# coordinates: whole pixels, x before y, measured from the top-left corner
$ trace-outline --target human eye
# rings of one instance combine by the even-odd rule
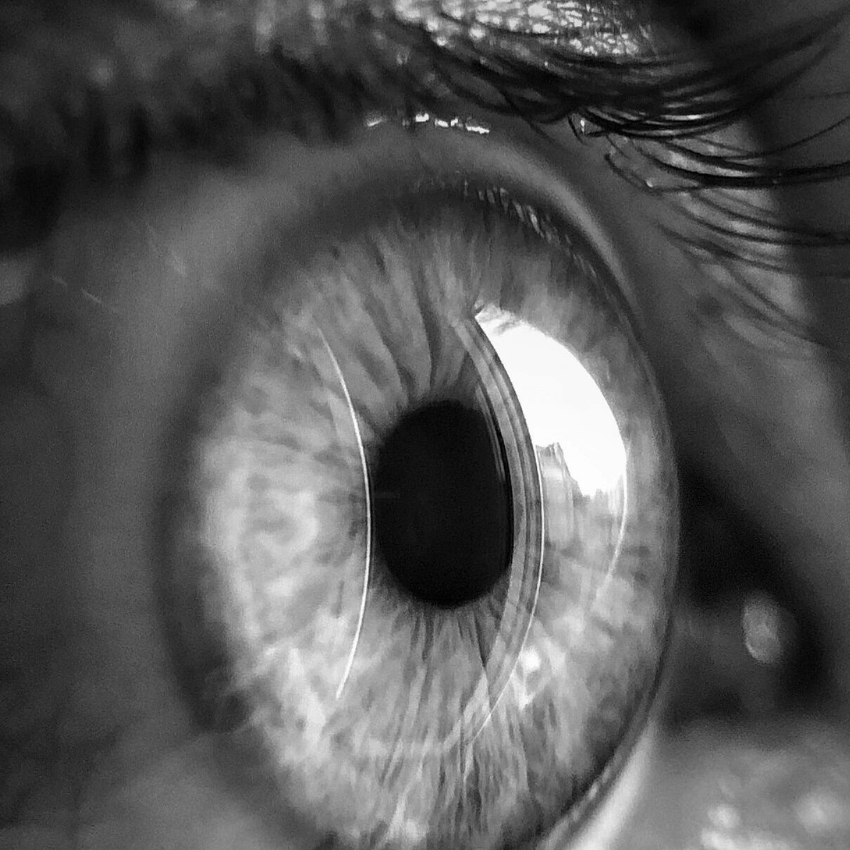
[[[844,326],[815,317],[800,290],[842,271],[815,265],[838,257],[846,227],[788,222],[775,196],[783,186],[841,175],[842,157],[802,149],[802,168],[774,165],[768,144],[736,130],[737,111],[748,115],[812,63],[841,18],[813,18],[797,29],[781,29],[761,55],[679,53],[675,65],[642,61],[647,30],[669,51],[681,43],[672,19],[642,17],[628,7],[597,14],[584,5],[505,14],[496,5],[485,22],[458,11],[354,18],[338,44],[329,33],[333,25],[290,7],[258,7],[249,27],[230,6],[207,11],[188,4],[183,11],[199,49],[174,64],[195,86],[162,90],[144,122],[130,94],[101,117],[86,152],[114,183],[94,185],[62,161],[52,181],[9,181],[2,225],[8,247],[4,283],[30,277],[41,291],[31,302],[31,333],[8,347],[17,366],[7,410],[14,480],[18,546],[6,560],[14,589],[4,631],[3,752],[2,845],[20,848],[74,836],[83,846],[316,847],[323,831],[245,773],[241,754],[197,724],[173,671],[152,585],[162,556],[154,539],[164,440],[172,412],[222,346],[233,286],[293,262],[287,244],[324,244],[316,206],[334,207],[343,188],[360,185],[365,202],[382,174],[400,174],[413,197],[426,197],[419,178],[444,166],[433,196],[446,207],[471,185],[531,198],[533,213],[588,231],[616,278],[663,391],[683,483],[683,588],[666,680],[635,756],[583,832],[558,830],[534,843],[575,841],[591,847],[730,846],[797,840],[807,847],[840,845],[848,830],[846,737],[832,707],[815,706],[805,690],[828,679],[832,692],[845,695],[847,504],[846,430],[827,351],[839,348]],[[110,56],[96,32],[109,31],[131,61],[126,68],[101,58],[87,83],[125,94],[113,81],[143,59],[171,48],[168,15],[144,19],[117,8],[72,43]],[[308,48],[274,33],[304,31],[329,39],[319,74]],[[17,141],[34,161],[62,148],[64,128],[47,123],[40,148]],[[518,39],[511,30],[532,24],[557,29],[557,38]],[[825,668],[822,676],[793,678],[794,666]],[[250,61],[255,49],[274,59],[276,71]],[[216,61],[232,37],[234,68]],[[42,385],[22,391],[21,370]],[[34,446],[36,461],[24,465],[22,446]],[[279,131],[249,132],[252,120]]]

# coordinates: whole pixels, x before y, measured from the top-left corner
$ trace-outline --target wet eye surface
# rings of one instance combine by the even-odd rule
[[[508,847],[548,831],[558,820],[578,822],[616,775],[639,734],[657,681],[672,606],[678,510],[672,448],[658,392],[611,275],[578,232],[501,192],[463,184],[369,197],[374,214],[354,227],[345,204],[335,205],[335,222],[321,221],[307,251],[299,234],[287,234],[262,284],[240,301],[230,334],[182,426],[165,500],[161,600],[182,678],[203,724],[230,734],[293,806],[348,847]]]

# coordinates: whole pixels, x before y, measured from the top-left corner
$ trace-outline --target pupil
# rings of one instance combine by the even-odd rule
[[[500,436],[482,412],[450,400],[429,405],[402,417],[379,451],[374,476],[374,510],[376,542],[390,573],[400,585],[418,599],[438,606],[455,607],[485,595],[508,570],[512,545],[511,493],[507,479]]]

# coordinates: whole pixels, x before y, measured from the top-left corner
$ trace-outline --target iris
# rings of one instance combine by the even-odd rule
[[[220,371],[203,394],[170,524],[168,604],[199,686],[195,697],[215,726],[247,740],[286,800],[354,846],[497,848],[538,835],[566,816],[578,820],[621,765],[652,696],[666,637],[676,564],[677,500],[672,451],[655,382],[598,258],[577,232],[501,189],[419,184],[388,197],[372,219],[320,231],[309,250],[280,263],[269,285],[242,309]]]

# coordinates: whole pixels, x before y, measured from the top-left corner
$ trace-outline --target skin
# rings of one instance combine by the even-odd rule
[[[776,288],[829,344],[827,350],[796,343],[790,358],[754,344],[721,321],[696,326],[680,283],[695,272],[653,223],[674,213],[609,172],[597,147],[578,144],[566,128],[556,128],[557,147],[541,147],[526,127],[496,120],[486,141],[430,129],[414,137],[388,127],[337,146],[305,145],[273,132],[251,139],[250,156],[238,167],[210,164],[173,148],[158,155],[138,187],[83,186],[69,198],[50,238],[0,257],[0,362],[3,368],[0,390],[0,515],[3,519],[2,582],[13,589],[0,604],[0,654],[9,669],[0,690],[0,707],[22,693],[27,711],[0,710],[8,737],[29,742],[37,755],[15,748],[8,759],[30,791],[15,828],[0,823],[0,847],[181,848],[185,849],[315,847],[322,831],[242,781],[231,752],[194,722],[172,672],[151,586],[157,566],[150,528],[161,467],[156,452],[199,355],[192,342],[223,320],[227,291],[262,240],[262,224],[272,215],[294,223],[318,192],[332,198],[335,176],[396,163],[454,160],[502,174],[515,161],[523,179],[532,180],[532,160],[552,178],[551,200],[581,216],[623,274],[632,306],[662,385],[682,464],[697,468],[781,552],[779,572],[821,637],[829,680],[823,696],[777,711],[761,708],[721,720],[702,716],[675,730],[664,723],[665,708],[694,683],[686,675],[693,659],[681,629],[654,712],[628,771],[585,834],[569,838],[556,834],[546,846],[628,848],[754,847],[772,837],[778,847],[839,847],[850,833],[850,741],[847,720],[850,695],[850,633],[843,614],[850,602],[850,468],[847,460],[850,305],[844,283],[817,277],[821,253],[788,258],[788,272],[775,280]],[[799,137],[814,119],[840,118],[847,106],[841,99],[800,105],[777,99],[759,108],[741,137],[754,132],[768,150]],[[845,227],[850,215],[847,181],[772,192],[767,201],[825,227]],[[755,30],[763,19],[763,4],[707,3],[701,27],[715,37]],[[811,91],[835,90],[850,81],[850,50],[840,49],[806,78]],[[841,127],[824,141],[817,155],[838,160],[850,151],[850,130]],[[19,298],[36,291],[40,322],[33,330]],[[777,0],[769,5],[779,21],[794,9]],[[788,165],[804,153],[788,151]]]

